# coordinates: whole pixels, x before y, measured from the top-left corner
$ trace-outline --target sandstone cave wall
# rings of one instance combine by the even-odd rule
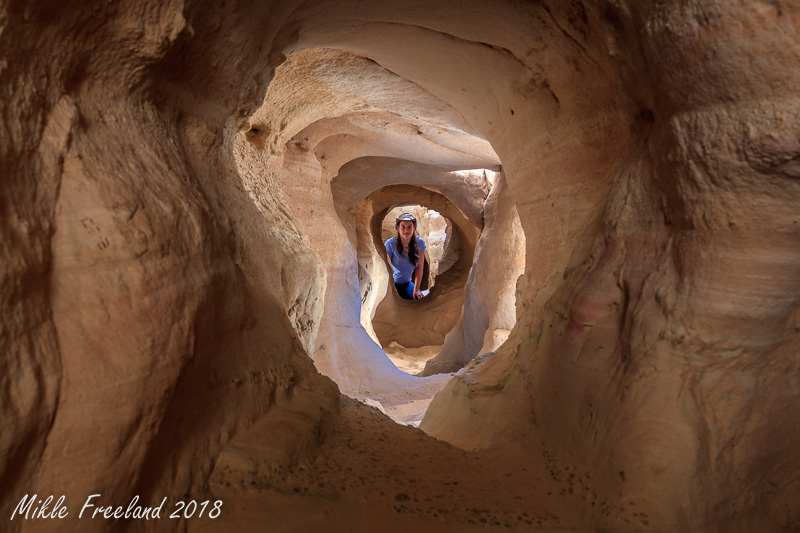
[[[649,515],[648,528],[778,529],[798,521],[798,298],[798,102],[796,97],[799,11],[795,5],[718,2],[559,3],[462,3],[427,6],[423,13],[403,3],[303,2],[221,6],[211,2],[83,4],[79,8],[45,1],[3,4],[0,157],[2,184],[1,340],[4,430],[0,440],[3,513],[26,490],[49,492],[54,483],[76,497],[96,490],[119,502],[135,492],[201,495],[218,456],[231,438],[308,393],[337,417],[335,386],[315,373],[307,354],[331,279],[276,180],[264,179],[258,195],[234,160],[235,137],[262,103],[275,67],[294,52],[329,47],[366,57],[445,103],[446,121],[489,141],[503,165],[525,235],[526,271],[517,285],[517,324],[501,349],[460,374],[432,405],[422,426],[432,434],[469,449],[512,442],[544,454],[553,477],[569,468],[602,509],[575,500],[575,516],[594,527],[629,528],[619,517],[633,505]],[[285,142],[312,122],[304,108],[351,110],[362,103],[310,99],[294,110],[276,110],[264,144],[279,157]],[[402,128],[398,135],[417,139],[419,129]],[[375,153],[352,147],[359,157]]]
[[[797,46],[780,31],[765,39],[766,27],[788,29],[797,18],[788,10],[747,3],[716,3],[691,8],[641,3],[621,12],[602,12],[590,27],[605,29],[609,53],[620,60],[624,90],[640,108],[613,137],[613,151],[629,133],[646,140],[644,146],[617,162],[610,151],[605,168],[613,169],[612,190],[602,186],[593,193],[609,197],[605,215],[579,233],[565,235],[544,220],[568,222],[573,212],[566,207],[545,217],[532,213],[515,183],[518,175],[501,143],[496,145],[517,198],[528,247],[527,289],[517,296],[525,311],[512,337],[520,353],[503,348],[498,359],[479,366],[432,404],[427,422],[434,433],[454,439],[467,420],[483,430],[489,442],[503,435],[527,432],[497,420],[528,420],[538,428],[522,438],[544,442],[555,470],[569,468],[619,501],[648,502],[659,524],[714,524],[726,529],[749,530],[767,523],[776,528],[794,519],[797,484],[778,472],[792,470],[797,458],[789,448],[796,426],[786,406],[796,401],[797,317],[796,251],[795,155],[796,101],[784,90],[797,71],[781,68],[784,56],[796,54]],[[570,150],[568,139],[558,139],[563,149],[538,157],[528,186],[538,183],[537,175],[580,177],[577,166],[585,169],[583,188],[595,185],[586,151]],[[536,207],[574,203],[579,181],[568,180],[541,194]],[[561,259],[549,278],[538,277],[533,250]],[[651,86],[628,76],[644,59]],[[577,243],[568,256],[542,233]],[[784,479],[780,495],[768,496],[767,479]],[[570,34],[585,45],[592,37],[577,25]],[[550,81],[564,111],[571,98]],[[583,134],[591,130],[590,124],[573,115]],[[516,403],[518,415],[502,418],[506,410]],[[461,408],[451,403],[458,390],[463,397]],[[722,511],[721,502],[747,512]],[[461,442],[476,444],[474,432]],[[516,362],[503,361],[504,352]]]
[[[485,222],[477,247],[478,252],[472,264],[465,285],[462,320],[449,332],[441,349],[435,357],[427,362],[420,375],[457,371],[476,357],[482,354],[496,351],[507,339],[516,322],[516,297],[517,281],[525,269],[525,239],[515,207],[514,198],[501,172],[497,178],[485,205]]]
[[[220,15],[216,7],[198,2],[185,5],[126,3],[71,6],[50,2],[11,2],[3,5],[2,202],[3,259],[2,334],[2,510],[7,517],[22,494],[59,492],[75,505],[88,494],[101,493],[107,501],[128,501],[136,493],[146,500],[158,494],[188,494],[201,499],[216,456],[231,436],[250,424],[279,400],[315,381],[318,393],[335,403],[335,388],[309,371],[307,358],[287,314],[279,273],[286,270],[287,285],[297,287],[296,278],[312,280],[303,287],[320,292],[313,254],[277,202],[258,212],[245,191],[231,156],[232,139],[263,95],[275,58],[258,54],[259,40],[274,34],[284,14],[280,6]],[[243,56],[258,74],[241,84]],[[82,529],[106,529],[107,524],[83,522]],[[213,35],[228,34],[224,46]],[[64,528],[62,522],[35,527]],[[16,531],[24,522],[8,523]],[[263,219],[276,231],[267,233]]]

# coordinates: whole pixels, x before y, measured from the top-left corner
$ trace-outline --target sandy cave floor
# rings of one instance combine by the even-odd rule
[[[364,403],[381,411],[399,424],[418,427],[422,420],[435,395],[444,388],[451,374],[445,379],[427,380],[431,382],[427,388],[429,393],[427,397],[408,401],[387,402],[386,405],[371,401],[364,401]],[[424,369],[426,362],[436,356],[441,349],[441,345],[432,345],[415,348],[406,348],[396,342],[392,342],[384,348],[386,354],[399,370],[411,375],[416,375]],[[402,391],[398,391],[399,397],[402,397]]]
[[[423,370],[427,361],[436,356],[443,346],[437,345],[424,346],[416,348],[407,348],[395,342],[393,342],[383,348],[386,354],[399,370],[412,375],[416,375]]]
[[[427,531],[448,532],[486,531],[487,527],[504,531],[559,530],[576,525],[570,509],[578,500],[593,501],[584,476],[568,466],[553,464],[541,450],[507,448],[468,452],[432,438],[417,429],[399,426],[377,411],[343,396],[343,418],[319,448],[286,464],[256,466],[244,456],[258,452],[253,449],[234,451],[219,463],[210,483],[210,496],[225,501],[224,513],[216,520],[197,520],[190,523],[189,531],[269,531],[273,533],[323,530],[333,533],[340,531],[423,532]],[[647,519],[636,514],[634,509],[615,509],[608,505],[606,513],[628,515],[629,520]]]

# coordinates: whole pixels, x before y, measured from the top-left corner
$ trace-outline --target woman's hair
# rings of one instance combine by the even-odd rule
[[[395,243],[399,254],[402,255],[403,251],[402,243],[398,228],[402,221],[411,221],[414,227],[414,231],[409,243],[409,251],[408,256],[413,265],[417,266],[418,261],[417,242],[417,236],[416,232],[417,226],[417,221],[413,214],[409,213],[401,213],[396,219],[395,228],[397,233],[396,234]]]

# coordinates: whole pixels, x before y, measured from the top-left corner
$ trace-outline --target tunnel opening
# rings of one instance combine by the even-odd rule
[[[382,222],[381,239],[385,244],[392,237],[397,238],[396,221],[402,213],[411,213],[417,220],[417,234],[427,246],[422,257],[424,263],[420,287],[424,297],[428,297],[436,283],[436,276],[447,271],[458,259],[460,242],[457,231],[453,232],[453,223],[447,218],[436,211],[418,204],[411,203],[397,206],[388,211]],[[395,340],[387,339],[379,339],[386,354],[399,370],[412,375],[420,373],[424,368],[425,364],[437,354],[441,348],[444,338],[441,343],[416,347],[405,347]],[[426,321],[431,321],[434,317],[423,308],[408,311],[427,315]],[[393,273],[392,265],[387,261],[387,274],[391,277]],[[389,293],[392,289],[391,278],[389,284]]]
[[[512,440],[542,448],[548,470],[558,483],[562,467],[584,476],[581,487],[561,487],[562,494],[588,490],[593,475],[606,484],[605,494],[630,494],[624,505],[638,505],[631,519],[647,525],[638,515],[642,502],[632,488],[647,485],[643,457],[653,460],[660,444],[644,443],[641,449],[622,449],[595,435],[589,448],[581,443],[584,428],[611,427],[609,434],[618,435],[642,421],[657,401],[634,412],[635,421],[599,416],[598,405],[616,409],[628,394],[629,371],[643,371],[635,365],[608,363],[607,353],[627,356],[631,346],[619,347],[613,337],[625,337],[616,327],[625,323],[625,299],[631,295],[625,280],[638,276],[623,268],[626,240],[616,232],[631,231],[632,211],[642,215],[658,192],[638,189],[638,178],[648,175],[652,162],[636,154],[654,118],[647,96],[636,96],[636,81],[614,79],[615,61],[592,54],[562,27],[558,27],[552,42],[569,36],[567,44],[524,47],[485,47],[469,61],[485,52],[500,68],[482,63],[504,85],[464,98],[434,74],[400,58],[391,48],[377,46],[373,57],[444,97],[469,118],[448,132],[475,131],[474,139],[490,139],[503,154],[508,174],[490,182],[489,189],[507,187],[499,211],[520,209],[516,224],[523,229],[520,273],[512,280],[522,298],[517,311],[522,327],[483,327],[495,319],[479,312],[493,296],[474,290],[464,302],[463,322],[451,332],[449,345],[427,363],[420,377],[459,371],[419,426],[429,433],[470,450]],[[373,207],[358,204],[376,185],[364,183],[365,176],[381,178],[380,185],[431,186],[406,169],[433,164],[427,153],[415,159],[416,141],[431,139],[432,123],[422,124],[414,114],[365,105],[363,109],[336,109],[336,116],[321,119],[285,151],[287,159],[301,158],[296,149],[316,154],[317,162],[304,161],[302,165],[321,165],[326,180],[332,180],[333,208],[342,220],[362,216]],[[328,360],[322,350],[315,353],[319,369],[334,379],[344,393],[377,406],[398,421],[397,412],[422,399],[392,404],[384,372],[367,387],[334,353]],[[358,287],[362,298],[360,325],[377,341],[371,320],[364,320],[364,309],[376,308],[366,300],[380,292],[378,277],[363,275],[381,259],[362,253],[359,236],[365,224],[344,222],[342,226],[357,257]],[[603,37],[614,49],[622,40],[619,18],[604,15]],[[363,354],[370,350],[344,334],[336,353]],[[358,359],[364,368],[375,369],[381,355],[373,351],[374,357]],[[469,167],[438,162],[440,171],[450,172]],[[513,256],[513,247],[503,243],[493,253]],[[320,326],[326,340],[336,337],[336,327]],[[546,49],[547,59],[528,60]],[[563,423],[562,414],[573,416],[572,425]],[[358,41],[351,49],[369,49]],[[367,135],[386,136],[378,143]],[[409,382],[395,379],[402,389]],[[637,469],[639,484],[631,483]],[[489,246],[477,247],[486,256]],[[469,353],[481,354],[470,362]],[[482,275],[478,267],[473,282]],[[623,469],[606,465],[628,465]]]
[[[485,139],[468,131],[474,129],[431,95],[366,59],[334,49],[311,49],[291,53],[277,69],[262,106],[243,127],[234,144],[235,159],[246,188],[258,205],[268,196],[285,204],[285,214],[319,257],[322,291],[300,285],[290,287],[290,317],[300,338],[318,370],[335,381],[344,394],[378,407],[395,420],[419,424],[432,398],[458,370],[480,354],[498,349],[516,320],[514,298],[524,237],[519,222],[506,228],[515,244],[511,254],[500,255],[491,275],[482,266],[469,278],[486,220],[485,208],[493,191],[501,189],[511,198],[510,189],[496,186],[501,179],[500,159]],[[390,287],[382,235],[384,219],[393,208],[415,204],[441,214],[445,226],[438,228],[443,246],[431,272],[430,252],[426,253],[424,285],[431,292],[423,300],[403,301]],[[364,85],[362,92],[341,83],[344,76]],[[309,72],[324,80],[324,85],[306,83]],[[466,288],[485,288],[465,299]],[[390,99],[400,86],[405,92],[401,97]],[[509,267],[512,274],[499,274]]]
[[[466,98],[441,77],[421,91],[426,74],[384,49],[382,62],[334,49],[309,49],[292,52],[277,70],[261,109],[251,120],[260,132],[271,132],[248,144],[253,169],[265,166],[274,179],[259,192],[285,200],[285,210],[318,255],[325,277],[319,305],[308,305],[316,314],[310,331],[300,331],[318,370],[337,384],[341,393],[375,407],[400,424],[411,425],[465,449],[480,449],[506,439],[523,438],[531,419],[557,425],[557,414],[528,411],[528,390],[553,391],[555,386],[536,380],[548,371],[549,360],[540,363],[533,378],[518,373],[529,372],[534,359],[520,353],[535,354],[543,319],[559,312],[544,308],[571,269],[581,269],[592,249],[591,235],[599,230],[615,166],[601,164],[625,151],[624,143],[615,151],[596,141],[589,151],[584,142],[598,127],[584,128],[589,118],[559,130],[557,117],[568,101],[558,83],[530,75],[514,58],[481,48],[479,55],[488,71],[501,64],[502,81],[483,100],[514,105],[513,121],[495,114],[493,106],[483,106],[479,89]],[[460,254],[459,260],[469,256],[456,325],[446,328],[441,348],[414,377],[400,370],[381,345],[381,326],[397,335],[398,325],[408,325],[402,305],[429,305],[443,298],[437,289],[429,301],[405,303],[377,297],[387,293],[388,272],[380,254],[380,224],[399,198],[433,194],[458,205],[473,230],[475,254]],[[370,311],[392,302],[395,308],[381,321]],[[522,120],[543,125],[533,133],[518,126]],[[382,65],[405,68],[409,78],[396,75]],[[509,156],[502,168],[494,146]],[[417,334],[411,342],[396,342],[405,348],[420,342]],[[581,104],[572,104],[571,115],[581,115]],[[522,418],[527,422],[518,428],[510,421]],[[517,292],[525,297],[518,308]],[[404,84],[405,95],[395,91]],[[585,116],[596,118],[587,108]]]
[[[374,338],[381,346],[393,344],[413,348],[441,346],[447,334],[460,320],[464,289],[479,235],[479,229],[473,225],[461,210],[438,191],[412,185],[393,185],[376,190],[358,204],[356,220],[358,226],[359,278],[362,301],[362,325],[374,332]],[[448,269],[440,275],[438,283],[426,298],[413,301],[405,300],[398,295],[392,286],[393,280],[384,244],[387,233],[385,223],[388,213],[408,204],[422,205],[439,213],[451,223],[451,240],[459,243],[458,255]],[[371,262],[364,259],[372,258]]]
[[[482,382],[485,374],[472,360],[515,362],[514,350],[501,350],[522,318],[528,331],[548,312],[543,305],[555,294],[562,271],[578,264],[592,251],[588,235],[600,228],[605,202],[611,190],[610,178],[628,146],[622,142],[613,150],[592,138],[594,144],[583,142],[597,131],[559,122],[558,115],[570,101],[570,116],[596,116],[581,98],[566,99],[564,85],[530,73],[528,64],[475,43],[450,41],[441,34],[426,34],[425,38],[452,52],[463,45],[475,56],[463,65],[460,59],[436,74],[392,48],[360,49],[363,43],[338,46],[324,38],[309,48],[289,48],[267,89],[263,105],[245,124],[248,134],[237,136],[234,154],[247,191],[260,203],[275,202],[315,255],[319,266],[318,289],[296,282],[285,291],[291,322],[318,371],[334,380],[343,394],[381,408],[390,415],[402,405],[425,401],[444,388],[454,373],[462,390],[465,383]],[[398,330],[412,324],[387,289],[386,261],[378,254],[380,227],[374,213],[389,209],[392,201],[384,197],[378,206],[372,194],[386,195],[392,187],[391,198],[406,198],[401,188],[416,188],[415,194],[438,194],[458,207],[473,229],[475,254],[460,254],[458,261],[470,255],[461,292],[455,324],[434,320],[435,341],[422,343],[424,335],[397,341]],[[407,348],[442,347],[414,377],[400,371],[383,350],[380,330],[394,330],[392,342]],[[456,442],[480,442],[480,437],[455,438],[444,405],[423,429]],[[499,75],[478,86],[463,83],[457,68],[473,69],[478,65]],[[442,279],[458,270],[451,268],[438,279],[431,298],[410,305],[430,305],[443,299]],[[540,123],[531,138],[519,137],[521,123]],[[513,103],[514,115],[495,112]],[[462,57],[438,51],[437,59]],[[379,310],[393,303],[393,309],[381,317]],[[603,116],[603,124],[612,124],[615,116]],[[509,156],[501,168],[500,151]],[[615,113],[624,114],[626,107],[617,105]],[[593,99],[613,98],[613,91]],[[519,361],[520,369],[531,363],[527,359]]]
[[[383,267],[361,278],[362,300],[372,305],[362,309],[362,317],[365,327],[373,328],[378,342],[398,368],[415,376],[424,369],[424,365],[440,351],[446,335],[460,319],[463,302],[463,288],[474,251],[476,229],[469,226],[464,215],[440,194],[420,188],[399,186],[386,188],[371,195],[365,202],[383,207],[382,200],[391,202],[369,220],[372,238],[367,237],[362,244],[374,249],[383,260]],[[419,234],[431,244],[424,255],[434,266],[434,272],[427,266],[423,275],[424,288],[433,288],[423,300],[409,301],[400,298],[392,286],[392,269],[383,245],[395,233],[394,226],[396,215],[405,211],[414,213],[418,219]],[[384,294],[369,295],[374,284],[366,281],[372,278],[387,278],[387,289]],[[421,194],[438,203],[412,201],[398,202],[405,194],[417,195]],[[438,287],[435,276],[437,269],[441,271]],[[442,213],[433,208],[438,206]]]

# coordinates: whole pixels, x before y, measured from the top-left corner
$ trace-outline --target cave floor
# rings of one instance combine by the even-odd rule
[[[384,347],[386,354],[399,370],[412,375],[416,375],[423,370],[427,361],[436,356],[443,346],[435,345],[423,346],[416,348],[407,348],[395,342],[393,342]]]
[[[224,502],[224,513],[216,520],[191,521],[189,531],[243,531],[300,532],[306,531],[459,532],[496,530],[513,531],[554,531],[574,527],[572,506],[592,496],[570,478],[555,481],[541,450],[508,448],[473,451],[462,450],[426,435],[420,430],[395,424],[375,410],[347,398],[342,398],[342,417],[335,428],[323,438],[320,446],[294,457],[290,462],[253,460],[259,446],[246,448],[250,458],[229,456],[219,464],[209,484],[210,495]]]

